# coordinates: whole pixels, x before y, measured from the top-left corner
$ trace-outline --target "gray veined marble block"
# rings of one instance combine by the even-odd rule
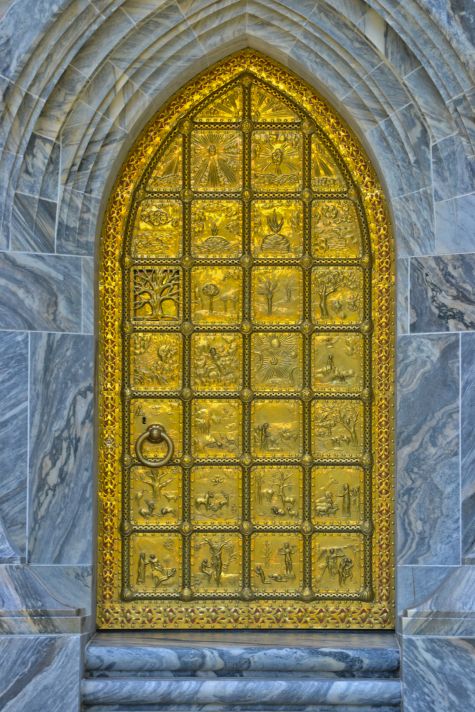
[[[475,333],[467,333],[462,335],[461,344],[461,363],[462,377],[461,400],[461,473],[462,495],[462,556],[467,559],[467,563],[475,564]]]
[[[434,230],[434,208],[431,188],[427,188],[403,196],[392,201],[392,207],[396,229],[397,257],[407,257],[433,253],[435,241]]]
[[[20,559],[25,556],[26,540],[26,497],[27,475],[28,421],[28,335],[20,332],[6,332],[0,332],[0,435],[0,519],[3,531],[3,543],[0,553],[0,561],[12,561],[12,554]]]
[[[426,637],[407,637],[403,639],[404,693],[404,712],[468,712],[473,709],[475,697],[475,639]]]
[[[273,678],[255,680],[247,679],[209,679],[190,678],[156,679],[96,679],[85,679],[82,683],[82,693],[85,704],[183,704],[250,705],[259,700],[262,704],[299,705],[311,704],[330,705],[371,705],[375,699],[381,705],[398,705],[400,701],[400,680],[347,680],[291,679],[281,680]]]
[[[0,252],[0,328],[20,330],[68,331],[79,332],[81,327],[81,305],[80,262],[79,258],[62,256]]]
[[[397,260],[396,286],[397,330],[398,334],[404,334],[408,333],[409,327],[409,259],[402,258]]]
[[[52,253],[55,249],[56,215],[57,209],[56,202],[20,193],[16,193],[13,205],[11,227],[10,226],[11,250]]]
[[[397,471],[398,475],[397,495],[398,563],[414,565],[460,564],[460,500],[459,447],[459,340],[457,335],[432,335],[428,336],[401,336],[398,341]]]
[[[475,158],[467,155],[465,144],[458,135],[445,138],[432,146],[434,181],[434,198],[439,201],[473,192],[475,188]]]
[[[59,167],[60,161],[60,148],[59,143],[40,135],[33,133],[26,148],[19,176],[17,188],[20,192],[54,201],[57,200],[58,194]]]
[[[81,663],[80,648],[80,636],[46,636],[0,636],[0,709],[4,712],[79,712],[80,706],[79,688]]]
[[[410,269],[410,282],[411,332],[434,332],[475,330],[475,293],[473,287],[475,283],[475,254],[462,254],[431,257],[422,257],[411,260]]]
[[[436,253],[469,253],[475,251],[475,193],[435,203]]]
[[[92,436],[93,422],[93,376],[92,337],[83,335],[55,334],[33,334],[31,338],[30,361],[30,461],[29,498],[29,537],[28,546],[30,561],[34,563],[89,564],[92,559],[92,495],[93,483],[92,472],[93,450]]]
[[[95,281],[94,260],[85,256],[82,260],[82,333],[89,334],[94,334],[94,313]]]

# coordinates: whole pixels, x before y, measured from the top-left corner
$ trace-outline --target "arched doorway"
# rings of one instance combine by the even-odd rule
[[[125,163],[112,196],[105,223],[100,264],[99,506],[98,626],[106,628],[365,628],[387,628],[393,625],[392,401],[393,397],[393,255],[383,194],[374,172],[353,135],[328,105],[295,76],[256,52],[243,51],[214,67],[183,88],[146,128]]]

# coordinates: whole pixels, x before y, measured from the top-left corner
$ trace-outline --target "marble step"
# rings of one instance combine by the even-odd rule
[[[278,673],[281,680],[291,676],[329,678],[396,678],[399,673],[399,651],[394,635],[390,633],[354,633],[334,634],[323,632],[275,632],[217,633],[203,631],[168,634],[155,632],[133,633],[98,633],[86,648],[86,668],[88,677],[132,677],[139,674],[141,678],[158,677],[192,677],[261,678],[271,673]]]
[[[285,705],[258,705],[233,705],[224,707],[218,704],[206,705],[160,705],[153,705],[97,705],[84,707],[84,712],[399,712],[401,706],[373,705],[369,706],[339,705],[307,705],[303,706]]]
[[[235,710],[238,705],[251,707],[259,703],[259,709],[273,709],[285,706],[289,712],[296,707],[312,706],[318,710],[320,706],[332,706],[338,712],[345,708],[366,706],[371,709],[388,708],[398,709],[401,697],[400,683],[398,679],[342,679],[294,678],[281,680],[277,676],[257,679],[241,678],[216,678],[212,679],[188,678],[142,678],[136,677],[125,678],[89,678],[82,681],[82,698],[85,709],[102,707],[110,711],[112,705],[119,709],[128,710],[147,705],[149,710],[163,710],[165,705],[175,710],[180,706],[189,712],[192,706],[198,709],[211,705],[223,710]]]

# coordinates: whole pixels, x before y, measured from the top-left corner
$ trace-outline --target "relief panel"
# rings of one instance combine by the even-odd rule
[[[287,267],[255,267],[253,271],[252,296],[253,320],[258,324],[266,325],[273,324],[278,325],[282,324],[295,325],[302,321],[303,311],[302,274],[301,268]]]
[[[252,120],[258,122],[295,122],[299,120],[299,116],[283,99],[278,93],[258,85],[251,86],[252,106],[252,113],[251,111]]]
[[[241,132],[229,130],[197,130],[192,133],[191,144],[191,186],[193,190],[200,192],[231,192],[240,191],[242,184],[242,159],[241,155],[242,143]]]
[[[314,313],[314,319],[317,324],[337,325],[342,324],[357,324],[363,321],[363,273],[359,267],[348,267],[327,266],[323,267],[315,267],[312,276],[312,294]]]
[[[192,225],[191,229],[192,253],[195,257],[203,258],[224,257],[233,257],[240,256],[242,252],[242,205],[240,201],[224,200],[197,200],[192,202]]]
[[[181,286],[182,280],[180,268],[172,266],[157,267],[143,266],[132,269],[132,318],[137,321],[147,321],[164,324],[178,322],[181,318]]]
[[[256,399],[252,404],[251,418],[252,436],[252,452],[255,457],[262,458],[296,458],[302,456],[302,403],[296,400],[266,400]]]
[[[364,367],[363,338],[361,334],[349,333],[322,333],[312,335],[312,384],[315,391],[357,393],[361,392],[364,384]]]
[[[254,201],[252,205],[251,221],[252,249],[253,255],[258,258],[266,258],[298,257],[302,254],[303,244],[303,205],[300,201],[294,200],[270,201]]]
[[[347,190],[347,185],[340,168],[328,149],[316,136],[312,136],[311,165],[311,182],[313,190],[324,193],[333,192],[343,192]]]
[[[252,137],[252,185],[255,191],[270,192],[291,192],[300,191],[303,186],[303,149],[302,136],[300,132],[288,130],[268,131],[254,131]]]
[[[302,539],[301,535],[289,533],[257,533],[252,536],[251,547],[251,558],[252,586],[257,594],[279,593],[283,595],[296,592],[303,589],[303,572]]]
[[[192,319],[196,324],[237,325],[242,319],[242,270],[237,267],[199,267],[192,269]]]
[[[139,437],[150,424],[159,423],[163,425],[175,445],[175,453],[178,457],[182,452],[182,433],[183,427],[182,402],[178,400],[166,399],[137,398],[130,401],[130,454],[135,456],[135,445]],[[143,446],[143,454],[148,459],[162,458],[164,452],[163,445],[145,442]]]
[[[361,231],[355,204],[348,200],[319,200],[312,203],[312,247],[313,255],[318,258],[355,258],[360,256],[362,252],[362,244]]]
[[[322,459],[352,459],[362,457],[364,444],[363,439],[364,418],[363,411],[363,404],[357,401],[343,400],[318,400],[313,403],[312,412],[313,449],[314,458]]]
[[[191,497],[192,517],[193,523],[213,526],[219,524],[235,525],[240,523],[242,507],[241,496],[242,487],[241,486],[242,476],[240,467],[224,466],[197,466],[192,469],[191,476]]]
[[[147,190],[151,191],[172,192],[181,190],[182,186],[183,161],[182,158],[182,136],[178,135],[170,142],[163,152],[160,161],[156,166],[147,185]]]
[[[182,506],[181,492],[182,476],[182,468],[169,466],[161,468],[155,468],[135,467],[131,468],[130,481],[131,520],[133,524],[142,525],[178,525],[181,520]]]
[[[130,536],[130,588],[137,593],[158,594],[164,596],[171,593],[178,593],[182,586],[181,565],[181,551],[182,543],[180,535],[169,533],[163,534],[137,533]]]
[[[313,468],[312,475],[312,503],[313,509],[312,516],[315,524],[331,524],[358,523],[363,519],[364,473],[361,468],[355,467],[326,466]]]
[[[260,466],[252,468],[251,475],[251,483],[252,519],[255,524],[272,525],[276,524],[283,525],[294,525],[302,520],[303,513],[302,486],[302,471],[300,467],[282,466]]]
[[[205,106],[198,111],[194,117],[197,122],[213,122],[218,121],[223,122],[235,122],[241,120],[243,111],[242,88],[238,85],[225,92],[221,92],[218,97],[206,102]]]
[[[192,405],[192,437],[193,453],[196,458],[203,459],[213,458],[226,459],[239,458],[241,454],[242,432],[242,406],[240,401],[236,400],[195,399]]]
[[[191,536],[191,562],[192,584],[193,590],[197,593],[238,593],[242,587],[241,567],[240,563],[242,556],[242,541],[240,535],[231,533],[197,533]]]
[[[313,538],[313,558],[314,564],[313,571],[314,587],[318,592],[338,595],[357,592],[361,590],[363,585],[363,537],[358,534],[316,534]]]
[[[174,333],[164,333],[136,332],[130,336],[130,379],[132,389],[142,391],[169,391],[178,390],[182,383],[182,335]]]
[[[252,335],[252,357],[251,378],[252,388],[256,391],[274,391],[278,392],[296,391],[302,388],[303,378],[303,342],[301,334],[280,332],[271,332],[269,333],[256,333]]]
[[[157,253],[162,256],[175,258],[181,256],[182,242],[182,205],[179,200],[149,199],[140,203],[135,222],[133,238],[133,256],[138,257],[154,257]]]
[[[238,391],[242,386],[242,338],[241,334],[223,333],[214,333],[210,334],[194,333],[192,339],[191,380],[194,390],[225,391]]]

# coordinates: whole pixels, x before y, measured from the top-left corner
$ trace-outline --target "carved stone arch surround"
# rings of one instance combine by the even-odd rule
[[[399,385],[398,454],[398,544],[400,609],[427,599],[448,574],[461,577],[451,588],[461,592],[474,550],[473,483],[460,467],[460,447],[470,463],[470,450],[459,432],[459,358],[465,385],[471,384],[469,366],[475,346],[470,334],[475,324],[474,309],[469,296],[473,264],[468,211],[473,204],[473,69],[468,15],[424,0],[349,2],[345,0],[228,0],[216,13],[216,3],[206,0],[149,3],[129,0],[62,0],[58,3],[17,0],[4,9],[0,22],[0,75],[4,109],[0,123],[0,336],[15,358],[19,390],[6,393],[22,402],[14,425],[24,437],[13,439],[14,426],[7,423],[8,448],[2,451],[2,464],[12,475],[6,480],[0,511],[5,536],[4,561],[28,561],[46,581],[46,565],[55,565],[55,578],[81,577],[84,601],[90,600],[90,567],[94,561],[93,524],[94,482],[92,450],[94,256],[106,201],[119,168],[140,129],[171,94],[200,71],[233,51],[250,46],[283,63],[322,93],[357,133],[378,171],[391,205],[398,259]],[[61,370],[68,370],[68,384],[50,385]],[[57,458],[59,444],[80,442]],[[30,396],[19,383],[30,372]],[[465,288],[462,300],[453,289],[454,280]],[[445,443],[443,455],[433,442]],[[66,596],[73,604],[78,590]],[[46,469],[56,486],[49,487]],[[76,528],[64,523],[74,518]]]

